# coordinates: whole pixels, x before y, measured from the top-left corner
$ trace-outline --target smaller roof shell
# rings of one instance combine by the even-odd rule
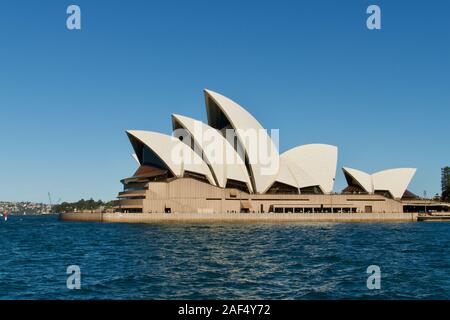
[[[199,174],[204,175],[212,185],[216,185],[213,177],[209,168],[200,156],[199,156],[189,147],[178,139],[171,136],[155,132],[135,130],[129,130],[127,133],[131,141],[140,162],[142,165],[142,159],[138,155],[142,153],[139,149],[139,145],[132,140],[133,138],[149,148],[154,154],[154,155],[164,163],[174,176],[183,177],[185,171],[188,171]]]

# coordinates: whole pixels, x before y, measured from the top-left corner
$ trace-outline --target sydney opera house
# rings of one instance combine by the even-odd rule
[[[413,210],[415,197],[407,188],[417,169],[411,168],[391,169],[371,174],[346,167],[342,170],[349,185],[339,193],[333,192],[337,166],[338,150],[336,146],[321,144],[301,145],[279,154],[277,146],[278,132],[269,133],[247,110],[227,97],[209,90],[204,90],[208,124],[185,116],[172,114],[173,135],[167,135],[155,132],[131,130],[127,132],[138,166],[136,171],[132,176],[122,180],[124,189],[118,196],[117,208],[118,212],[141,213],[239,213],[243,212],[268,213],[359,213],[384,212],[397,213]]]

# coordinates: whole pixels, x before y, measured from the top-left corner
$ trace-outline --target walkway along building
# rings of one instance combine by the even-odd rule
[[[424,202],[406,189],[417,170],[413,168],[392,169],[370,174],[344,166],[343,171],[349,186],[339,194],[333,193],[339,148],[331,145],[319,144],[302,145],[279,154],[274,140],[255,118],[239,104],[220,94],[209,90],[204,90],[208,124],[182,115],[172,115],[173,136],[154,132],[129,130],[127,134],[134,151],[133,155],[139,165],[135,173],[130,177],[122,180],[124,190],[119,193],[116,210],[120,212],[137,213],[235,213],[240,212],[273,213],[396,213],[426,210],[448,211],[448,205]]]

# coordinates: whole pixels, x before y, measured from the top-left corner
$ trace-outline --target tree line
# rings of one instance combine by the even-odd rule
[[[101,200],[96,201],[91,198],[88,200],[82,199],[76,202],[62,202],[61,204],[57,204],[52,206],[52,212],[55,213],[67,212],[80,211],[88,211],[101,209],[104,210],[111,209],[114,207],[115,201],[104,202]]]
[[[442,176],[441,180],[442,188],[441,200],[445,202],[450,202],[450,167],[446,166],[447,167],[442,168]]]
[[[442,194],[441,199],[444,202],[450,202],[450,193],[449,189],[445,189],[447,190],[444,190]]]

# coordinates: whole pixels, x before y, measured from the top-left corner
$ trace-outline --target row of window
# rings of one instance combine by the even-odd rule
[[[357,208],[333,208],[329,207],[317,208],[309,208],[287,207],[277,207],[273,209],[274,214],[275,213],[333,213],[355,213],[357,212]]]

